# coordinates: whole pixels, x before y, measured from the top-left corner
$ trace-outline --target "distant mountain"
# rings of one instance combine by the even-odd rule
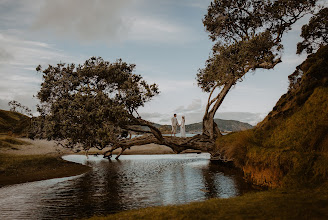
[[[214,119],[214,120],[218,126],[218,128],[222,131],[240,131],[249,129],[253,128],[253,126],[247,123],[242,122],[234,120],[228,120],[218,119]],[[198,122],[200,123],[195,123],[187,125],[186,126],[186,132],[191,133],[198,133],[202,132],[202,122]],[[158,128],[164,133],[170,133],[171,129],[171,125],[166,125],[154,124],[154,126]]]
[[[234,120],[228,120],[218,119],[214,119],[215,123],[217,124],[220,131],[240,131],[249,129],[253,128],[253,126],[247,123],[242,122]],[[186,125],[186,132],[193,133],[201,132],[202,130],[202,122],[198,122],[200,123],[197,123]]]

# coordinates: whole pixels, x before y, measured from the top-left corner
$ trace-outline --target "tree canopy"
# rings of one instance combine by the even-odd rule
[[[297,54],[301,54],[304,50],[308,54],[316,52],[321,46],[326,45],[328,44],[328,8],[323,8],[316,14],[310,19],[309,23],[303,26],[301,36],[301,37],[305,39],[301,42],[297,44]]]
[[[134,73],[135,65],[126,63],[121,60],[111,63],[100,58],[92,57],[82,65],[75,66],[74,64],[59,64],[56,66],[50,66],[42,71],[41,65],[36,69],[43,72],[43,82],[40,90],[37,96],[40,100],[41,104],[38,109],[44,121],[44,130],[49,139],[66,140],[65,144],[72,147],[80,145],[87,149],[94,147],[101,149],[107,146],[111,146],[119,141],[123,130],[132,125],[139,125],[137,109],[159,93],[157,84],[148,84],[141,76]]]

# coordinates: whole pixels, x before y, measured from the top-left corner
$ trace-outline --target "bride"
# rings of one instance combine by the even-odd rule
[[[185,126],[185,116],[182,116],[182,118],[180,128],[181,137],[186,137]]]

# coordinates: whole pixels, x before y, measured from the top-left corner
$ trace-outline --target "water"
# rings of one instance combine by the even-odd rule
[[[122,155],[119,161],[109,161],[99,156],[89,156],[88,160],[84,155],[73,155],[65,156],[64,159],[92,166],[92,171],[79,176],[41,181],[10,186],[0,188],[0,219],[71,219],[88,217],[96,215],[104,215],[121,211],[145,207],[187,203],[217,197],[225,198],[237,196],[252,190],[251,186],[245,183],[240,172],[218,166],[209,161],[209,154],[182,154],[180,155]]]

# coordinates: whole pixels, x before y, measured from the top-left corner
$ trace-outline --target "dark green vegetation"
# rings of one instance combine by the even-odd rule
[[[207,219],[281,219],[328,219],[328,191],[327,187],[314,190],[304,190],[294,191],[278,190],[255,193],[251,193],[238,197],[226,199],[213,199],[202,202],[191,203],[186,205],[158,207],[129,211],[103,217],[93,217],[92,220],[108,220],[113,219],[118,220],[141,219]]]
[[[28,129],[30,122],[30,118],[20,113],[16,112],[1,110],[0,111],[0,133],[3,133],[8,134],[8,133],[21,136],[27,136]]]
[[[121,147],[122,151],[131,146],[127,143],[121,141],[123,131],[137,131],[142,126],[146,126],[151,128],[157,130],[154,126],[140,118],[137,110],[153,97],[159,93],[158,88],[156,84],[149,85],[141,76],[133,73],[135,65],[126,63],[121,60],[111,63],[99,58],[92,57],[82,65],[75,66],[74,64],[59,64],[56,66],[51,66],[43,70],[38,65],[37,70],[43,72],[43,82],[37,96],[42,104],[37,108],[41,116],[33,122],[34,136],[45,136],[49,139],[66,140],[65,144],[69,147],[82,146],[86,150],[93,148],[102,149],[111,145],[110,157],[113,150]]]
[[[20,155],[0,154],[0,187],[7,185],[47,179],[65,177],[81,174],[89,170],[89,167],[83,165],[65,161],[60,158],[56,156],[36,155]]]
[[[303,41],[297,44],[297,53],[299,54],[305,51],[309,54],[312,53],[316,52],[319,47],[320,49],[320,46],[327,45],[328,43],[328,38],[327,34],[328,26],[328,8],[323,8],[316,14],[310,19],[309,24],[303,26],[301,35],[304,39]]]
[[[282,96],[273,109],[263,121],[258,126],[251,130],[227,135],[217,140],[217,147],[220,152],[228,157],[233,158],[236,166],[242,168],[249,179],[257,184],[261,184],[274,187],[287,186],[295,187],[300,186],[316,185],[328,179],[328,46],[324,46],[315,54],[310,55],[307,60],[297,67],[298,80],[291,80],[291,84],[288,93]]]

